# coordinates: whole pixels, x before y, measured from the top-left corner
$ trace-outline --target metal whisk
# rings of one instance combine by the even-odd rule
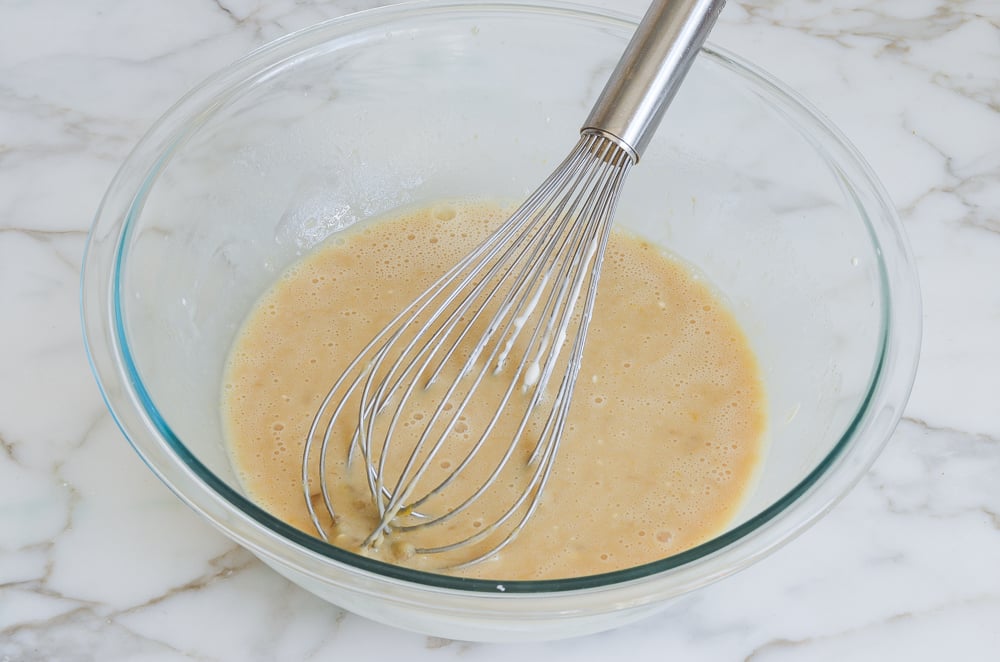
[[[722,8],[724,0],[656,0],[650,7],[585,123],[575,149],[545,181],[493,234],[397,315],[356,357],[323,400],[306,439],[302,469],[304,496],[314,527],[326,541],[346,510],[357,504],[334,504],[331,473],[334,467],[344,475],[358,460],[377,516],[361,547],[377,549],[386,539],[396,541],[399,555],[442,554],[440,567],[454,569],[477,563],[499,552],[520,532],[539,505],[564,431],[594,305],[603,257],[622,183],[643,151]],[[339,438],[348,443],[347,458],[328,459]],[[420,534],[433,528],[438,532],[432,544]],[[471,415],[488,403],[489,416]]]

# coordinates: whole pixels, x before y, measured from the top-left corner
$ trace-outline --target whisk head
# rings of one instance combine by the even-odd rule
[[[438,569],[459,569],[494,556],[515,538],[538,507],[564,431],[594,303],[603,256],[621,186],[635,159],[634,152],[598,131],[585,131],[573,151],[528,199],[480,245],[399,313],[358,355],[322,401],[306,440],[302,469],[304,496],[313,525],[324,540],[373,550],[391,540],[397,556],[436,555]],[[344,523],[362,511],[368,513],[364,531],[353,539]],[[364,494],[347,491],[354,475]]]

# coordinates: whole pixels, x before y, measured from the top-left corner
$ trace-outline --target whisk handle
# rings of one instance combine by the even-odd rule
[[[581,130],[609,134],[631,150],[637,162],[643,152],[723,7],[726,0],[653,0]]]

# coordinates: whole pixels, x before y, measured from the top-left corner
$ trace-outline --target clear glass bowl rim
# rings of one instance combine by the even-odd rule
[[[407,19],[437,12],[463,12],[482,15],[534,13],[598,23],[630,31],[637,25],[633,16],[562,2],[528,3],[519,1],[484,4],[434,0],[378,8],[325,21],[262,46],[200,84],[174,105],[150,129],[124,162],[99,207],[87,244],[81,281],[81,308],[88,357],[106,403],[124,435],[154,473],[185,502],[236,541],[259,554],[327,582],[343,571],[414,584],[437,590],[505,595],[559,593],[631,585],[655,576],[663,578],[671,593],[689,590],[741,569],[787,542],[830,509],[856,483],[879,454],[898,421],[915,376],[920,334],[919,290],[911,253],[889,197],[861,155],[823,115],[769,74],[723,49],[708,44],[702,53],[748,82],[783,111],[806,122],[811,136],[822,141],[829,162],[851,167],[859,178],[849,180],[854,188],[867,188],[882,209],[876,224],[860,209],[877,249],[882,287],[883,318],[881,348],[868,393],[850,426],[825,458],[787,494],[743,524],[693,549],[652,563],[600,575],[544,581],[498,581],[465,579],[418,571],[382,563],[330,545],[281,522],[246,499],[197,460],[159,414],[131,359],[118,295],[124,252],[135,211],[167,160],[160,147],[179,144],[177,137],[198,129],[191,120],[266,69],[310,46],[382,24],[405,24]],[[146,173],[127,209],[117,213],[113,203],[123,194],[129,174]],[[112,250],[95,247],[98,229],[109,227],[117,237]],[[112,282],[96,283],[100,260],[113,259]],[[124,390],[122,398],[110,383]]]

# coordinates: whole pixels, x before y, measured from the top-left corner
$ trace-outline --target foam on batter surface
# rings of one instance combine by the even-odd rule
[[[710,286],[687,266],[639,238],[615,230],[610,238],[595,311],[566,432],[542,503],[520,536],[496,557],[457,574],[501,580],[557,578],[607,572],[661,559],[700,544],[721,532],[732,519],[750,487],[761,453],[765,421],[763,388],[753,354],[737,322]],[[264,509],[306,532],[315,533],[302,495],[301,462],[304,441],[320,401],[359,349],[420,291],[475,246],[506,214],[507,209],[491,203],[451,201],[398,213],[337,235],[284,273],[250,313],[232,348],[224,378],[222,406],[233,463],[249,496]],[[362,476],[356,471],[353,479],[339,482],[334,496],[344,508],[332,542],[353,550],[375,520]],[[397,558],[387,544],[383,559],[428,570],[439,562],[421,557]],[[344,441],[330,452],[345,456]]]

